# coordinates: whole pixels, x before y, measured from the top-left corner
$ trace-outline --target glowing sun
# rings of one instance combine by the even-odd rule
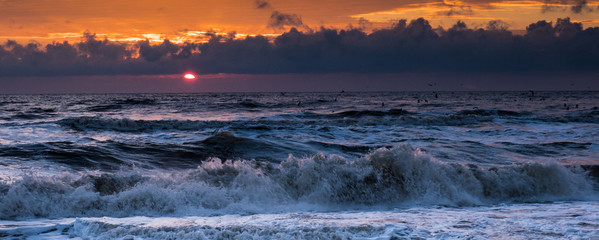
[[[187,73],[184,75],[184,79],[188,81],[194,81],[196,78],[197,77],[193,74],[191,73]]]

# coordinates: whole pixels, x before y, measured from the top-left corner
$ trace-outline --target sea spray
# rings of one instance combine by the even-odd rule
[[[381,207],[446,205],[451,206],[466,206],[518,202],[539,202],[561,200],[583,200],[596,199],[597,193],[593,188],[594,183],[581,168],[567,168],[561,165],[536,163],[491,167],[444,163],[408,145],[401,145],[388,149],[383,148],[356,159],[347,159],[340,156],[319,154],[306,158],[290,157],[279,164],[249,160],[223,160],[215,158],[204,161],[196,169],[176,170],[138,170],[100,174],[96,172],[64,173],[58,177],[26,176],[13,182],[0,184],[0,219],[17,219],[45,217],[104,216],[122,217],[135,216],[157,216],[218,215],[236,213],[248,214],[277,212],[290,209],[303,210],[333,209],[341,204],[347,209],[369,206]]]

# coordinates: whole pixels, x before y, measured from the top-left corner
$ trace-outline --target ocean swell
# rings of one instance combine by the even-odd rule
[[[226,121],[210,120],[178,120],[174,119],[152,120],[136,120],[125,118],[109,118],[96,116],[68,117],[54,122],[60,126],[78,131],[100,131],[133,132],[180,131],[200,131],[209,128],[217,129],[227,127],[235,129],[268,131],[275,130],[294,129],[312,125],[317,126],[332,126],[349,127],[357,125],[374,126],[465,126],[491,123],[499,119],[504,119],[530,122],[534,121],[539,123],[554,122],[567,123],[571,122],[582,123],[599,123],[599,111],[583,112],[573,112],[566,115],[557,116],[541,115],[533,115],[527,112],[518,112],[503,110],[465,110],[447,113],[417,113],[399,109],[392,109],[387,111],[371,110],[356,110],[327,113],[318,113],[308,111],[290,114],[277,114],[270,116],[261,116],[243,120],[230,120]],[[19,113],[12,118],[35,119],[41,117],[37,115]]]
[[[184,120],[133,120],[125,118],[117,119],[94,117],[76,117],[72,118],[68,118],[58,121],[57,124],[79,131],[95,130],[125,132],[150,132],[158,130],[196,130],[208,127],[214,127],[213,122]]]

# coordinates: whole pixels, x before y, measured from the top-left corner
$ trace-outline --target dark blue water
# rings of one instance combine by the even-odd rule
[[[369,93],[337,92],[333,93],[252,93],[162,94],[50,95],[0,95],[0,220],[19,220],[16,225],[35,222],[41,219],[85,217],[153,217],[226,216],[230,214],[288,214],[298,212],[357,211],[361,213],[399,208],[472,207],[491,207],[500,204],[520,204],[562,201],[596,202],[599,155],[599,92],[396,92]],[[77,233],[69,222],[63,230],[74,236],[87,236]],[[6,227],[6,237],[24,229]],[[367,236],[378,236],[375,230]]]

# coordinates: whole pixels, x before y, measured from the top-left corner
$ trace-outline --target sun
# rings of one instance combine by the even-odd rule
[[[196,78],[197,77],[193,74],[191,73],[187,73],[184,75],[184,79],[187,81],[194,81]]]

